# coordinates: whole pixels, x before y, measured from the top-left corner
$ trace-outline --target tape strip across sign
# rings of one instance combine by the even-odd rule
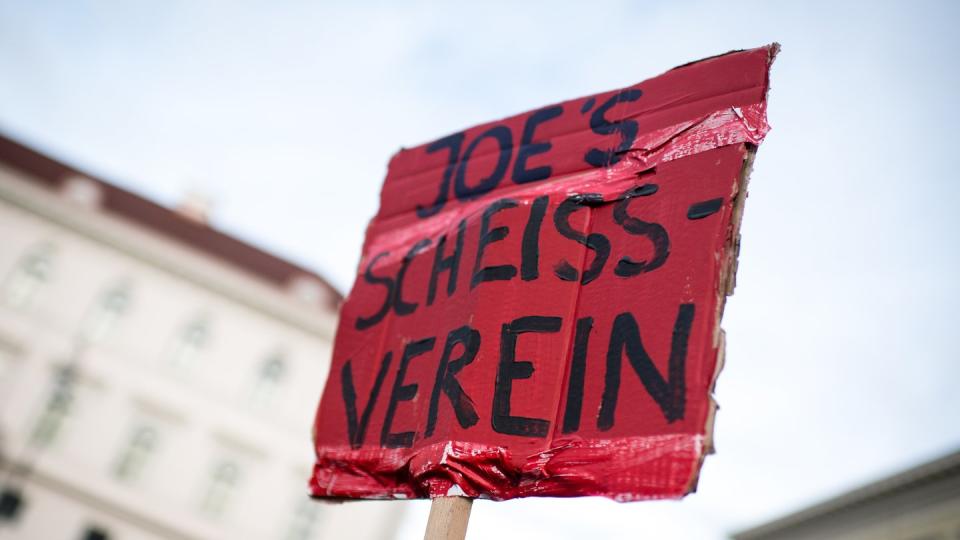
[[[710,451],[714,403],[711,395],[723,349],[720,321],[725,297],[732,289],[746,176],[754,152],[769,129],[765,115],[769,68],[779,47],[774,45],[694,62],[631,87],[561,103],[462,131],[395,155],[390,164],[378,214],[369,225],[356,281],[341,311],[331,369],[315,421],[316,464],[310,483],[313,496],[340,498],[418,498],[454,495],[502,499],[529,496],[604,496],[623,501],[683,496],[694,489],[704,455]]]

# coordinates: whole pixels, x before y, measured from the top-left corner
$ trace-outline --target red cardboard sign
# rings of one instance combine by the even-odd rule
[[[602,495],[622,501],[683,496],[694,488],[702,459],[711,449],[712,391],[723,345],[719,322],[725,298],[732,286],[746,171],[756,146],[768,131],[765,114],[769,70],[777,45],[701,60],[630,87],[561,103],[462,131],[395,155],[390,164],[378,213],[369,226],[356,282],[342,310],[331,369],[314,425],[317,461],[310,485],[315,497],[408,498],[454,495],[506,499],[517,497]]]

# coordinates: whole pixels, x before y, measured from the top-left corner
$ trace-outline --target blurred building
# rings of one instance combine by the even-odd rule
[[[852,540],[949,540],[960,539],[960,450],[941,458],[855,490],[785,517],[733,535],[734,540],[764,540],[768,539],[789,540],[823,539]]]
[[[0,537],[80,540],[181,538],[282,539],[386,537],[394,530],[401,505],[374,502],[329,506],[308,499],[306,487],[313,456],[310,435],[313,414],[326,376],[340,295],[320,276],[207,226],[202,201],[192,201],[173,211],[88,175],[0,136]]]

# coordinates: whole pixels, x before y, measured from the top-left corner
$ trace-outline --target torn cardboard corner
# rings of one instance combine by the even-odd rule
[[[765,116],[769,68],[778,48],[776,44],[689,64],[630,87],[560,103],[458,132],[392,157],[378,213],[369,226],[357,279],[342,310],[330,373],[315,421],[316,465],[310,483],[313,496],[324,498],[420,498],[459,494],[500,500],[528,496],[605,496],[620,501],[680,497],[694,489],[704,455],[712,451],[713,389],[722,363],[724,342],[720,322],[726,297],[733,290],[746,181],[755,151],[769,129]]]

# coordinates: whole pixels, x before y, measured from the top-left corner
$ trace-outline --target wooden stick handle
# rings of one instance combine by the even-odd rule
[[[424,540],[464,540],[468,521],[472,506],[473,499],[459,496],[439,497],[433,498]]]

